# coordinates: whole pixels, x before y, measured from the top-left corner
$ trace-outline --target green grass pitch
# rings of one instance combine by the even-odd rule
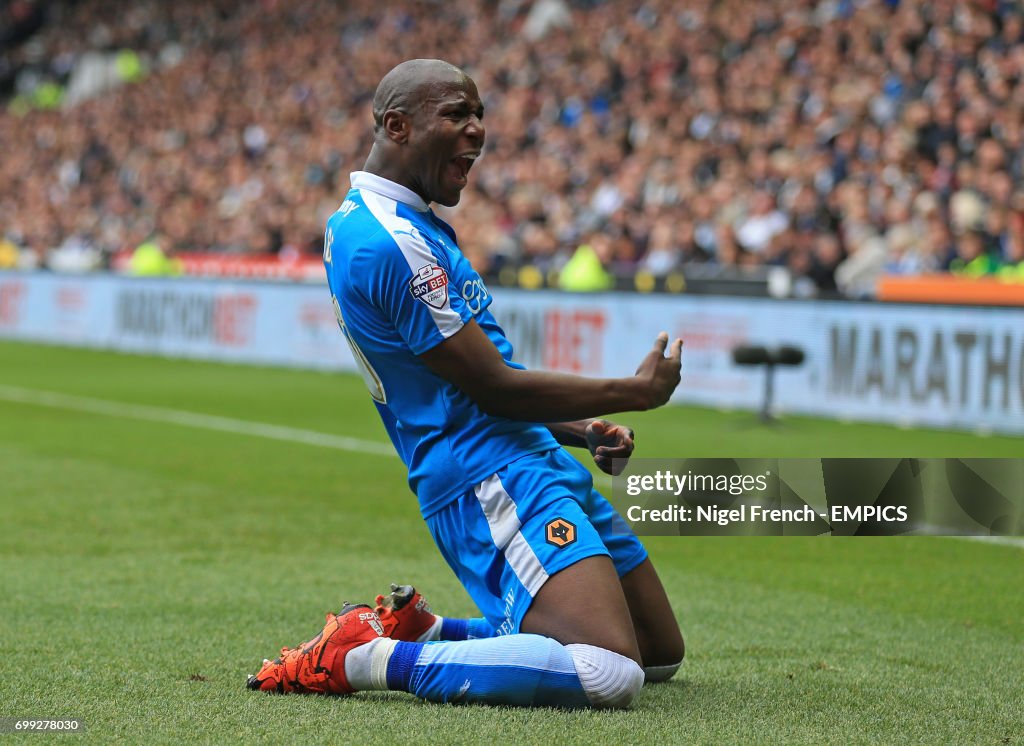
[[[367,601],[393,581],[419,585],[440,613],[472,616],[475,610],[430,540],[396,458],[163,421],[152,412],[185,411],[383,442],[387,439],[358,377],[164,359],[0,342],[0,717],[83,717],[87,730],[81,742],[453,743],[906,742],[1024,743],[1024,548],[948,538],[663,538],[647,542],[683,625],[689,656],[680,674],[670,684],[646,687],[631,712],[579,712],[431,705],[397,693],[363,694],[347,699],[263,696],[244,690],[245,675],[256,670],[262,657],[316,634],[324,612],[345,600]],[[751,414],[672,408],[618,418],[636,427],[639,456],[1022,456],[1024,440],[791,418],[778,430],[753,426]],[[163,408],[132,418],[126,408],[96,412],[94,400]],[[62,393],[47,406],[14,400],[23,389]],[[51,736],[6,736],[0,739],[40,742]]]

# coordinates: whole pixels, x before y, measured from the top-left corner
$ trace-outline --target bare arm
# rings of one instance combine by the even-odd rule
[[[545,425],[560,445],[568,447],[583,448],[587,447],[586,434],[587,427],[596,420],[590,419],[585,419],[568,422],[558,422],[546,423]]]
[[[662,332],[632,378],[591,378],[559,373],[522,370],[508,366],[497,349],[475,321],[471,320],[458,332],[419,357],[431,370],[463,391],[486,413],[518,420],[538,422],[571,422],[614,412],[648,410],[666,403],[680,379],[681,340],[674,341],[667,357],[668,335]]]
[[[564,446],[586,448],[590,451],[596,465],[604,472],[613,475],[619,474],[624,468],[634,449],[634,432],[631,428],[602,419],[595,419],[561,423],[548,423],[546,426],[560,444]]]

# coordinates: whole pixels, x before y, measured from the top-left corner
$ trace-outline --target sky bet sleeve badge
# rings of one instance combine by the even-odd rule
[[[561,548],[572,544],[576,539],[576,528],[574,524],[562,518],[558,518],[549,522],[546,526],[546,541],[555,546]]]
[[[436,265],[425,265],[419,269],[409,283],[411,292],[414,298],[422,301],[432,308],[439,310],[443,308],[448,300],[448,277],[444,269]]]

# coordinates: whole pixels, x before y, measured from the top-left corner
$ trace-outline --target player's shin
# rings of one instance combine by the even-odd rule
[[[526,633],[487,639],[456,642],[412,643],[381,639],[352,651],[346,659],[346,676],[355,689],[386,689],[406,691],[427,700],[437,702],[467,702],[528,706],[580,707],[627,707],[643,683],[643,672],[635,662],[618,654],[588,645],[564,646],[550,638]]]
[[[439,617],[441,624],[437,631],[438,636],[430,638],[431,640],[450,641],[455,641],[492,638],[497,634],[494,627],[489,624],[485,618],[455,619],[456,618]]]

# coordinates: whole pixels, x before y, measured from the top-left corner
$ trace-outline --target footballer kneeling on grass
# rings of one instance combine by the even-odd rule
[[[381,81],[373,98],[374,142],[363,170],[351,174],[352,189],[327,224],[324,259],[336,315],[387,431],[406,466],[423,518],[443,555],[484,615],[474,620],[436,617],[412,586],[395,586],[372,607],[350,604],[328,618],[320,635],[264,664],[247,685],[256,690],[344,695],[363,690],[402,690],[431,701],[574,707],[627,707],[645,682],[668,680],[685,655],[682,636],[661,583],[643,546],[610,504],[593,487],[591,475],[562,446],[588,448],[600,469],[611,473],[613,459],[627,459],[634,449],[631,429],[595,418],[605,413],[645,410],[665,404],[680,381],[681,342],[661,333],[631,378],[601,379],[527,370],[513,360],[513,348],[490,312],[491,296],[459,248],[454,230],[431,212],[430,203],[455,206],[484,144],[483,106],[474,82],[459,69],[439,60],[412,60],[396,66]]]

